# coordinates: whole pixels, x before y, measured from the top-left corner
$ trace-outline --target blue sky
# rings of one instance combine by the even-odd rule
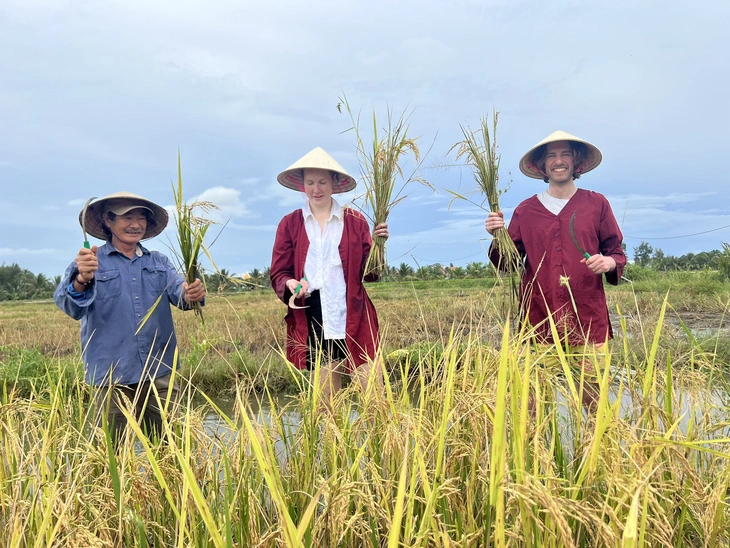
[[[428,152],[421,173],[436,189],[409,185],[406,199],[393,209],[388,253],[391,264],[465,263],[486,260],[485,211],[465,202],[453,202],[447,188],[464,194],[475,188],[470,169],[457,165],[449,150],[461,137],[461,124],[473,127],[495,107],[500,113],[497,135],[501,157],[500,182],[510,187],[500,201],[507,217],[520,201],[544,189],[544,183],[524,177],[516,167],[521,155],[553,130],[562,129],[594,143],[603,152],[604,163],[577,183],[607,196],[622,227],[630,257],[642,240],[673,255],[720,248],[730,237],[730,204],[726,167],[730,110],[726,96],[730,81],[726,58],[730,45],[723,22],[730,19],[727,2],[640,2],[420,0],[353,2],[280,2],[129,0],[120,1],[4,0],[0,6],[0,181],[4,214],[0,216],[0,260],[52,276],[62,273],[83,241],[76,215],[87,198],[126,190],[170,206],[177,151],[181,151],[186,195],[210,200],[222,207],[217,219],[228,223],[210,250],[218,266],[237,273],[268,266],[277,222],[303,202],[301,196],[276,184],[275,176],[312,148],[322,146],[358,179],[360,172],[348,116],[337,111],[338,98],[344,94],[367,126],[373,113],[410,111],[410,132]],[[166,251],[175,235],[167,231],[148,245]],[[346,199],[361,204],[362,184]]]

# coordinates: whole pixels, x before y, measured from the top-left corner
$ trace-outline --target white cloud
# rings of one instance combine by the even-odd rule
[[[244,202],[241,199],[241,191],[231,188],[219,186],[207,189],[197,196],[193,201],[204,202],[209,202],[217,206],[218,210],[212,209],[206,216],[215,219],[250,216],[251,212]]]

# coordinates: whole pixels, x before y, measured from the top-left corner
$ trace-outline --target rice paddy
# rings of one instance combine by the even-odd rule
[[[304,376],[290,372],[276,352],[283,344],[283,308],[269,291],[207,300],[205,327],[191,314],[175,314],[182,353],[178,373],[187,391],[182,406],[170,414],[163,443],[149,441],[132,418],[127,438],[115,453],[104,431],[89,427],[88,388],[79,379],[78,326],[48,303],[0,306],[0,363],[4,381],[0,409],[0,533],[6,546],[671,546],[725,546],[730,540],[727,500],[730,477],[726,369],[729,356],[724,316],[730,289],[699,297],[688,292],[633,291],[629,283],[607,291],[616,333],[611,354],[602,362],[597,412],[589,416],[580,403],[581,379],[565,364],[558,376],[539,366],[538,357],[525,350],[526,334],[499,319],[502,291],[477,284],[373,284],[369,289],[381,317],[386,385],[382,392],[362,394],[354,384],[337,395],[333,413],[319,413],[318,396]],[[224,412],[198,392],[202,386],[226,388],[233,405]],[[710,315],[715,325],[697,324],[698,308]],[[219,417],[217,428],[210,427],[211,408]],[[42,360],[43,374],[28,380]],[[277,388],[290,392],[290,398],[279,398]],[[219,366],[218,381],[207,374]]]

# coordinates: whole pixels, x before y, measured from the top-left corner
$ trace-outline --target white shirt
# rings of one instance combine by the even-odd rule
[[[346,285],[338,247],[342,238],[344,225],[344,217],[343,210],[336,200],[332,198],[332,207],[330,217],[325,223],[324,230],[321,229],[310,208],[308,200],[302,208],[306,232],[310,243],[305,262],[304,272],[309,284],[309,292],[319,289],[322,308],[324,339],[344,339],[346,324]]]
[[[555,215],[559,214],[567,203],[568,203],[569,199],[560,199],[549,195],[547,191],[543,191],[541,194],[537,194],[537,198],[546,209]]]

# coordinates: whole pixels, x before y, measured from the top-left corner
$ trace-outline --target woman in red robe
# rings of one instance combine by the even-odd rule
[[[285,319],[287,327],[286,349],[287,359],[298,369],[313,369],[318,362],[320,366],[320,385],[325,401],[329,403],[331,394],[341,389],[342,374],[355,374],[363,390],[367,388],[379,343],[378,320],[376,311],[363,285],[364,270],[372,243],[368,223],[361,213],[349,208],[343,208],[331,195],[355,189],[356,181],[322,148],[316,148],[278,175],[277,180],[285,187],[305,193],[307,199],[303,207],[285,216],[279,224],[273,249],[270,273],[271,284],[277,295],[288,307]],[[386,223],[377,226],[372,235],[387,238],[389,234]],[[374,371],[374,379],[380,379],[380,371]],[[376,281],[369,277],[365,281]]]

